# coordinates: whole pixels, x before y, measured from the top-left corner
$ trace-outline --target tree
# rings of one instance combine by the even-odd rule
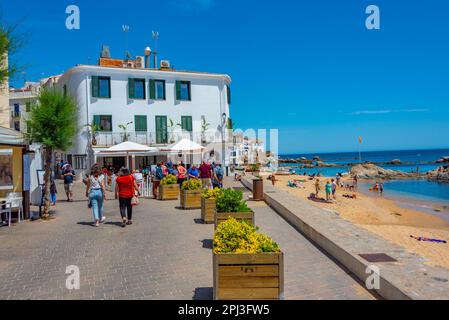
[[[12,25],[5,25],[0,16],[0,84],[4,83],[7,78],[10,78],[14,75],[19,71],[19,67],[15,63],[9,62],[4,60],[12,55],[20,48],[24,45],[24,39],[23,35],[18,35],[16,31],[18,24]]]
[[[78,129],[77,124],[77,109],[74,100],[68,95],[66,95],[56,89],[46,89],[40,92],[36,102],[32,106],[30,116],[27,125],[28,132],[26,135],[30,142],[43,144],[44,150],[45,171],[44,178],[44,208],[42,218],[49,219],[49,213],[50,201],[49,196],[50,192],[51,172],[52,157],[54,150],[65,151],[71,147],[73,139]]]

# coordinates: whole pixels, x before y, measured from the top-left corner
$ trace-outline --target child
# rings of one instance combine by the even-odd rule
[[[56,205],[57,195],[57,190],[56,185],[53,179],[51,179],[50,194],[50,201],[52,206],[54,206]]]
[[[328,180],[325,186],[326,197],[326,201],[330,201],[331,200],[332,186],[330,182]]]

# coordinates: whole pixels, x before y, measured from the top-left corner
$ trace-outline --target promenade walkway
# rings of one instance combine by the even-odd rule
[[[53,220],[48,222],[38,221],[15,224],[10,228],[0,227],[0,299],[212,299],[212,263],[211,248],[214,226],[200,224],[200,210],[184,211],[175,208],[179,203],[175,201],[163,202],[145,199],[135,209],[134,225],[123,228],[119,226],[118,201],[108,200],[105,205],[106,223],[97,228],[91,226],[91,214],[86,205],[82,184],[77,183],[74,188],[76,196],[73,203],[59,202]],[[266,205],[262,203],[249,202],[256,213],[256,221],[262,230],[277,240],[285,253],[285,299],[372,299],[371,294],[349,274],[307,240]],[[66,288],[66,266],[77,265],[80,271],[80,289],[71,291]],[[59,197],[62,198],[63,186],[58,185]]]

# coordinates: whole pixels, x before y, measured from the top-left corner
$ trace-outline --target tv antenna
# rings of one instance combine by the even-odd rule
[[[154,41],[154,45],[153,60],[154,58],[153,64],[155,69],[157,69],[157,49],[158,51],[157,45],[159,36],[159,32],[155,31],[152,31],[152,36]]]
[[[131,58],[131,55],[128,49],[129,36],[128,36],[130,29],[129,25],[122,25],[122,29],[125,36],[125,59],[127,59],[127,60]]]

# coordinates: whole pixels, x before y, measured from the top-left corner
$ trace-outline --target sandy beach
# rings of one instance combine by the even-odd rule
[[[412,252],[422,256],[427,259],[429,264],[449,268],[449,244],[436,243],[419,241],[412,238],[410,236],[433,238],[449,241],[449,222],[443,219],[421,211],[402,208],[393,200],[375,195],[367,195],[361,192],[353,191],[348,191],[343,188],[337,189],[337,199],[329,203],[309,200],[310,193],[315,193],[315,181],[310,180],[306,177],[298,175],[286,176],[279,175],[275,186],[307,201],[312,205],[334,211],[339,214],[341,218],[346,219],[376,234],[393,243],[401,246]],[[325,184],[328,179],[323,176],[320,180],[321,190],[319,194],[319,198],[325,198]],[[299,188],[288,187],[288,181],[293,179],[306,182],[298,182]],[[344,198],[344,195],[356,195],[356,199]]]

